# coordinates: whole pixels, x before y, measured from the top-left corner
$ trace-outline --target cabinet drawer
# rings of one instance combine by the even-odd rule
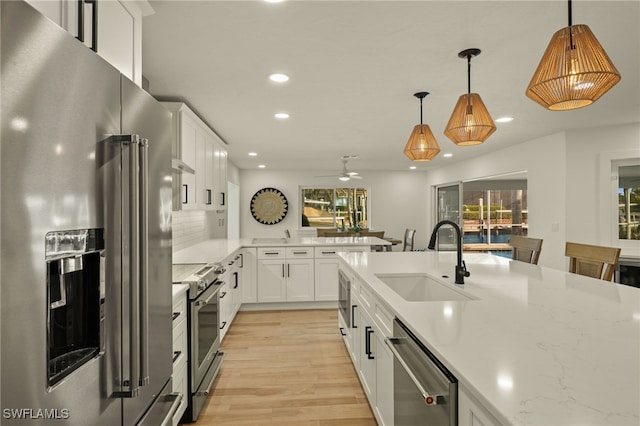
[[[313,258],[314,254],[314,249],[311,247],[287,247],[286,250],[286,259],[303,258]]]
[[[181,393],[183,398],[181,403],[173,417],[173,425],[178,425],[179,421],[186,410],[188,403],[188,395],[187,366],[186,357],[183,362],[177,365],[174,365],[174,369],[172,377],[172,388],[173,392]]]
[[[173,332],[173,357],[175,358],[173,362],[174,367],[179,364],[182,360],[186,360],[187,354],[188,343],[186,315],[185,318],[180,321],[174,325]],[[180,355],[178,356],[178,352]]]
[[[389,337],[393,336],[393,317],[386,308],[378,301],[376,301],[375,314],[375,320],[382,333],[385,337]]]
[[[358,294],[362,305],[365,310],[370,313],[370,314],[374,312],[375,300],[373,296],[365,285],[360,285]]]
[[[323,258],[336,258],[339,251],[341,251],[341,247],[315,247],[314,250],[314,256],[316,259]]]
[[[175,316],[172,322],[174,329],[179,322],[187,317],[187,302],[185,294],[182,294],[178,300],[174,300],[174,305],[173,303],[172,311]]]
[[[285,247],[273,247],[269,248],[265,247],[260,247],[262,248],[258,248],[258,259],[282,258],[286,257],[285,256]]]

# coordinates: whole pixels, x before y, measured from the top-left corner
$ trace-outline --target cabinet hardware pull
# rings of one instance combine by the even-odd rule
[[[371,336],[374,332],[374,331],[371,326],[366,326],[365,329],[365,352],[367,355],[368,359],[375,359],[371,351]]]
[[[234,272],[234,287],[233,287],[234,289],[238,288],[239,281],[238,276],[238,272]]]
[[[188,202],[188,184],[183,184],[182,186],[184,189],[184,202],[183,200],[182,204],[187,204]]]
[[[279,252],[266,252],[263,254],[268,255],[279,255]]]
[[[339,329],[342,336],[346,336],[346,333],[345,333],[343,328],[341,326]]]
[[[77,28],[78,34],[76,38],[84,44],[84,8],[85,4],[91,4],[92,10],[92,22],[91,49],[97,53],[98,10],[97,6],[98,2],[95,0],[78,0],[78,17]]]
[[[287,277],[290,277],[290,264],[287,264]]]
[[[223,192],[219,193],[221,194],[221,206],[224,206],[225,204],[225,193]]]
[[[358,328],[356,324],[355,323],[355,307],[356,309],[357,305],[352,305],[351,309],[352,319],[351,324],[352,322],[352,328]]]
[[[285,275],[285,266],[283,262],[282,267],[282,276],[284,279]]]
[[[221,299],[225,297],[227,293],[228,292],[222,292],[219,298]]]
[[[220,325],[220,330],[224,329],[227,324],[226,320],[225,322],[224,320],[221,326]]]
[[[336,251],[322,251],[321,253],[324,255],[332,254],[336,254]]]
[[[305,255],[309,253],[306,251],[294,251],[293,254],[296,255],[301,254]]]
[[[212,193],[211,189],[206,189],[207,198],[206,205],[211,205],[212,203],[212,196],[211,198]]]

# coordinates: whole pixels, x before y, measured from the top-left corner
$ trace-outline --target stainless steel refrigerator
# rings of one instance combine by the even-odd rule
[[[171,165],[170,114],[158,102],[77,40],[22,1],[1,1],[1,161],[1,295],[1,425],[159,425],[169,420],[180,396],[171,394],[172,347],[171,326]]]

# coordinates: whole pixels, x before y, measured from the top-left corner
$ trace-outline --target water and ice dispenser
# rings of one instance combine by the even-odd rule
[[[45,239],[46,246],[47,294],[48,386],[54,385],[101,352],[103,344],[104,268],[104,241],[102,229],[83,229],[81,230],[57,231],[47,233]]]

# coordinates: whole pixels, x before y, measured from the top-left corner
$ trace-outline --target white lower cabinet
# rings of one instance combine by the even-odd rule
[[[384,341],[385,337],[379,331],[376,336],[376,403],[375,412],[379,423],[384,426],[390,426],[394,425],[394,370],[393,355]]]
[[[338,264],[337,253],[340,249],[336,247],[316,247],[314,252],[315,264],[315,277],[314,284],[315,300],[320,301],[334,301],[338,299]]]
[[[258,266],[257,270],[258,280],[257,298],[259,303],[263,302],[314,301],[314,271],[313,248],[305,247],[276,247],[272,248],[258,248]]]
[[[461,426],[499,426],[501,423],[490,413],[467,391],[463,387],[459,385],[458,390],[458,424]]]
[[[339,314],[339,324],[345,345],[350,355],[364,391],[374,414],[379,425],[389,426],[394,425],[394,384],[393,371],[394,365],[393,356],[384,339],[390,336],[391,321],[389,312],[365,286],[348,271],[343,271],[350,279],[350,287],[351,297],[349,311],[351,318],[351,328],[345,328],[345,323]]]
[[[257,248],[243,248],[241,251],[241,271],[242,269],[241,278],[241,291],[242,303],[257,303]]]
[[[173,336],[173,361],[172,388],[173,392],[182,393],[182,401],[172,419],[174,426],[178,424],[188,405],[188,384],[187,380],[188,376],[187,370],[188,348],[187,323],[187,296],[186,292],[182,292],[174,297],[172,311],[175,317],[172,322]]]
[[[233,306],[232,297],[230,290],[230,284],[226,282],[220,286],[219,291],[219,305],[220,315],[219,324],[221,342],[224,337],[230,324]]]
[[[377,352],[375,330],[373,326],[373,321],[366,311],[360,310],[359,318],[360,320],[358,327],[359,343],[359,364],[358,369],[362,386],[371,404],[375,409],[376,393],[376,358]]]

